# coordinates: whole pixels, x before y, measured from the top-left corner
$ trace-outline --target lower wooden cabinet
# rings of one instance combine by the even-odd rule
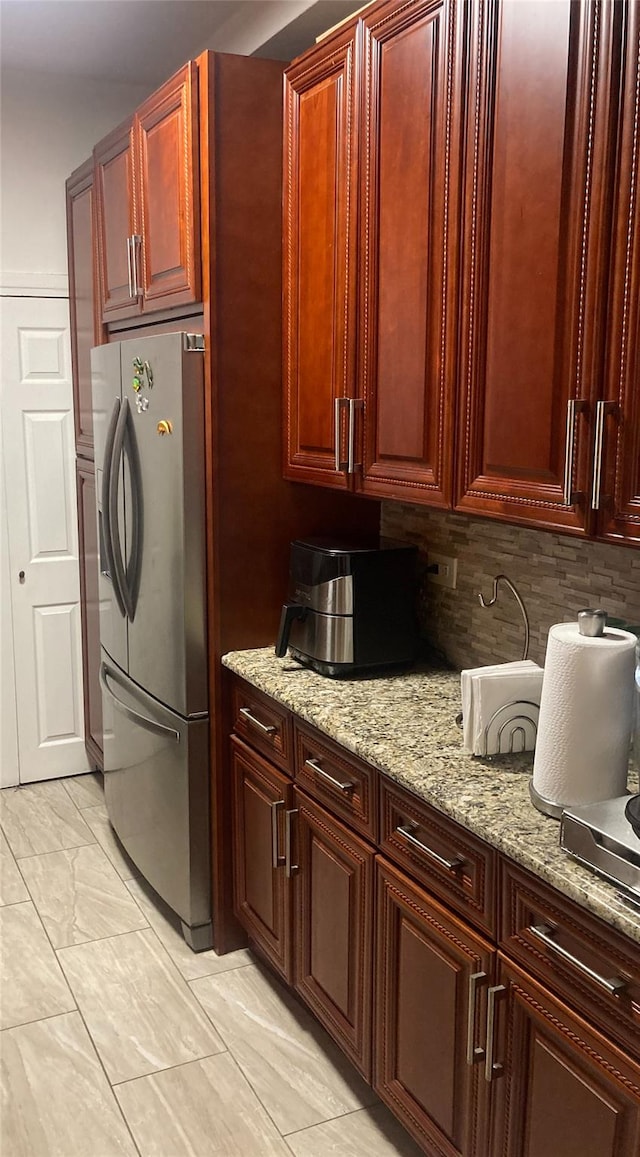
[[[513,931],[538,913],[537,903],[550,903],[551,891],[546,885],[530,914],[520,870],[505,860],[498,866],[504,879],[519,881],[518,904],[503,885],[502,942],[498,949],[494,896],[472,911],[477,929],[426,882],[410,878],[408,865],[390,862],[384,816],[377,845],[343,821],[344,803],[336,770],[339,815],[332,814],[329,796],[320,803],[297,785],[309,783],[306,743],[316,742],[315,733],[285,712],[283,727],[293,727],[299,757],[294,760],[295,781],[243,741],[232,738],[235,912],[253,943],[299,994],[428,1157],[637,1157],[640,1153],[640,1063],[633,1035],[636,984],[640,983],[631,941],[627,956],[587,932],[593,920],[556,894],[576,937],[580,928],[598,952],[598,973],[625,975],[625,997],[592,998],[589,1019],[571,984],[557,982],[550,963],[520,967],[529,941]],[[390,784],[371,767],[371,800],[385,799]],[[338,770],[345,781],[350,778],[352,756],[345,750]],[[424,810],[425,837],[432,837],[429,814]],[[376,831],[376,808],[372,807],[371,830]]]
[[[234,737],[232,743],[233,807],[234,837],[234,904],[236,915],[251,938],[262,950],[274,967],[290,983],[292,979],[291,944],[291,900],[287,880],[281,868],[284,862],[279,853],[284,812],[291,807],[293,789],[289,780],[262,757]]]
[[[293,786],[282,773],[234,737],[232,741],[232,761],[234,812],[234,881],[235,913],[253,942],[286,981],[292,984],[368,1081],[371,1076],[372,941],[374,850]]]
[[[76,472],[79,542],[81,627],[83,642],[82,652],[83,662],[85,743],[89,760],[94,768],[103,770],[103,736],[102,695],[99,681],[100,647],[98,577],[98,553],[96,507],[96,490],[95,467],[93,461],[76,459]]]
[[[296,789],[294,794],[295,814],[290,818],[294,826],[294,844],[297,863],[295,873],[295,925],[294,986],[367,1080],[371,1078],[372,960],[374,849]]]
[[[475,1157],[485,1154],[490,1085],[483,1079],[482,1054],[484,997],[482,988],[492,974],[495,949],[384,860],[377,859],[375,1035],[375,1090],[428,1153],[462,1154]]]
[[[640,1067],[517,967],[501,957],[496,992],[493,1062],[494,1117],[490,1152],[506,1157],[636,1157],[640,1151]]]

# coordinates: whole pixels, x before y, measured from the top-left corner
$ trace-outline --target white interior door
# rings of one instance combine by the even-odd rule
[[[4,298],[2,313],[2,347],[3,451],[5,474],[14,647],[20,783],[76,774],[88,770],[84,739],[76,496],[68,301],[60,298]]]

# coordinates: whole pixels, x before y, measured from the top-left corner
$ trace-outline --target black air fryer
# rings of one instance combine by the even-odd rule
[[[292,542],[291,547],[289,602],[283,606],[276,651],[277,656],[284,656],[289,646],[291,656],[322,674],[333,676],[348,675],[376,668],[411,663],[415,658],[418,638],[415,615],[417,547],[381,538],[359,544],[319,538]]]

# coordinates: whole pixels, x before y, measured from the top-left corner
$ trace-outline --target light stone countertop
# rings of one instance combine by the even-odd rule
[[[230,653],[222,659],[225,666],[412,792],[611,925],[640,943],[640,915],[618,898],[617,889],[578,864],[559,848],[559,822],[536,811],[529,799],[532,753],[489,760],[471,757],[462,750],[462,732],[454,720],[461,707],[459,673],[422,666],[417,670],[391,675],[343,680],[323,677],[287,658],[277,659],[271,647]]]

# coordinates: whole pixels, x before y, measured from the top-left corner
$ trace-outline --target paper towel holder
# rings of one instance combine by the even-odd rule
[[[498,596],[498,588],[500,583],[506,585],[512,593],[516,600],[520,609],[523,619],[525,635],[524,642],[524,648],[522,658],[523,661],[527,659],[529,649],[530,629],[529,620],[524,603],[516,587],[507,576],[503,574],[499,574],[493,578],[493,588],[491,600],[486,601],[481,591],[478,596],[480,604],[483,608],[490,608],[496,603]]]

